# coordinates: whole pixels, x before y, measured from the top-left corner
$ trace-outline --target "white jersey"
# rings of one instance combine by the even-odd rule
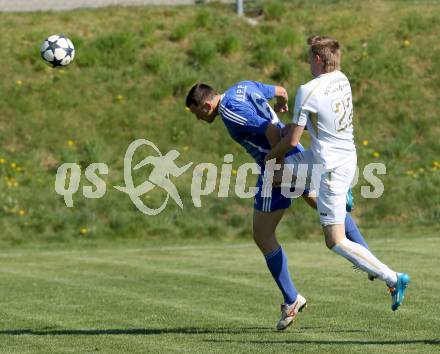
[[[325,168],[329,170],[350,162],[356,158],[356,149],[354,144],[352,118],[353,118],[353,109],[351,87],[347,78],[341,71],[335,71],[318,76],[299,88],[296,96],[293,123],[302,126],[306,125],[311,137],[311,148],[316,162],[323,164]]]

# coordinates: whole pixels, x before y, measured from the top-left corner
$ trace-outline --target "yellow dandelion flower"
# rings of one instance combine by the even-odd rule
[[[433,161],[432,164],[433,167],[438,167],[436,168],[440,167],[440,163],[437,161]]]
[[[76,144],[74,140],[68,140],[67,143],[68,146],[75,146]]]
[[[11,162],[13,163],[10,163],[10,167],[14,169],[18,166],[17,165],[15,162]]]
[[[403,42],[403,46],[405,47],[409,47],[410,45],[410,41],[407,39],[406,38]]]
[[[116,99],[118,102],[122,102],[124,99],[125,98],[121,95],[117,95],[116,98]]]
[[[188,151],[189,150],[189,146],[184,146],[183,149],[183,151]]]
[[[414,175],[415,172],[412,170],[407,170],[406,173],[409,177],[410,176]]]
[[[20,216],[24,216],[26,214],[25,210],[21,209],[18,211],[18,213]]]
[[[63,75],[65,73],[64,69],[60,69],[58,70],[59,74]]]
[[[12,185],[15,189],[16,188],[20,185],[19,184],[18,182],[14,180],[12,183]]]
[[[0,164],[4,164],[6,161],[4,158],[0,158]]]
[[[19,79],[15,81],[16,86],[22,86],[23,83],[21,79],[20,81]]]
[[[237,170],[235,169],[232,170],[232,175],[237,175]]]
[[[23,168],[21,167],[17,167],[16,170],[18,172],[22,172],[23,170]]]
[[[364,146],[368,146],[369,145],[369,141],[365,139],[365,140],[362,141],[362,145]]]
[[[88,229],[86,227],[82,227],[81,229],[80,227],[80,234],[84,235],[88,233]]]
[[[189,107],[185,107],[185,111],[190,112],[191,112]]]
[[[372,155],[374,158],[378,158],[380,155],[380,153],[376,151],[375,150],[372,154]]]
[[[9,180],[7,180],[6,184],[8,188],[11,188],[13,185],[13,183]]]

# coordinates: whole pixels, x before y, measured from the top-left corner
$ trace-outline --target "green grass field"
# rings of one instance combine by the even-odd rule
[[[284,246],[290,258],[290,268],[298,288],[308,299],[309,305],[289,330],[281,333],[275,331],[280,295],[258,250],[251,242],[196,241],[184,242],[135,242],[98,245],[86,244],[69,249],[56,247],[12,248],[0,254],[0,353],[217,353],[317,353],[437,353],[440,349],[439,271],[438,252],[440,241],[435,234],[426,233],[415,241],[410,234],[382,239],[378,237],[369,243],[379,256],[395,267],[409,272],[413,278],[404,305],[395,313],[391,313],[389,296],[381,282],[369,282],[364,274],[353,271],[345,261],[325,249],[324,244],[313,241],[286,242]]]

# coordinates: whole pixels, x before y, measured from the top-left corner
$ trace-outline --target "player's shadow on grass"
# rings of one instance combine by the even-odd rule
[[[1,330],[0,335],[7,335],[14,336],[25,335],[44,336],[48,335],[57,336],[69,336],[76,335],[80,336],[87,335],[91,336],[108,335],[141,335],[180,334],[200,335],[201,334],[248,334],[281,333],[270,327],[254,327],[232,328],[223,327],[215,328],[185,327],[179,328],[145,328],[123,329],[55,329],[51,328],[37,329],[21,329]],[[258,340],[248,341],[225,339],[204,339],[205,342],[219,343],[268,344],[303,344],[340,345],[390,345],[413,344],[419,344],[440,345],[440,339],[401,340],[378,341],[358,340],[300,340]],[[364,330],[359,330],[342,329],[325,332],[367,332]],[[312,330],[315,332],[324,332],[321,327],[304,327],[303,330]]]
[[[233,334],[256,333],[264,333],[273,331],[273,328],[261,327],[231,328],[209,328],[187,327],[183,327],[179,328],[146,328],[124,329],[21,329],[1,330],[0,335],[34,335],[38,336],[51,335],[148,335],[171,334]]]
[[[272,327],[242,327],[230,328],[226,327],[210,328],[191,327],[169,328],[147,328],[125,329],[57,329],[53,327],[47,327],[39,329],[22,329],[0,330],[0,335],[35,335],[39,336],[50,335],[147,335],[170,334],[236,334],[269,333],[273,332],[280,333]],[[311,330],[315,333],[351,333],[368,332],[368,330],[362,329],[344,329],[330,330],[324,327],[308,326],[297,329],[301,332]]]
[[[382,341],[378,340],[374,340],[370,341],[366,340],[278,340],[259,340],[245,341],[212,339],[208,339],[204,342],[221,343],[231,343],[254,344],[265,344],[263,345],[272,344],[303,344],[326,345],[391,345],[414,344],[421,344],[436,345],[440,345],[440,339],[431,339],[409,340],[386,340]]]

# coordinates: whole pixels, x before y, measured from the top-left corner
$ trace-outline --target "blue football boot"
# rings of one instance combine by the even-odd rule
[[[403,301],[405,296],[406,289],[410,281],[410,277],[405,273],[397,273],[397,282],[395,287],[393,288],[389,288],[392,298],[392,305],[391,307],[392,311],[396,311]]]

